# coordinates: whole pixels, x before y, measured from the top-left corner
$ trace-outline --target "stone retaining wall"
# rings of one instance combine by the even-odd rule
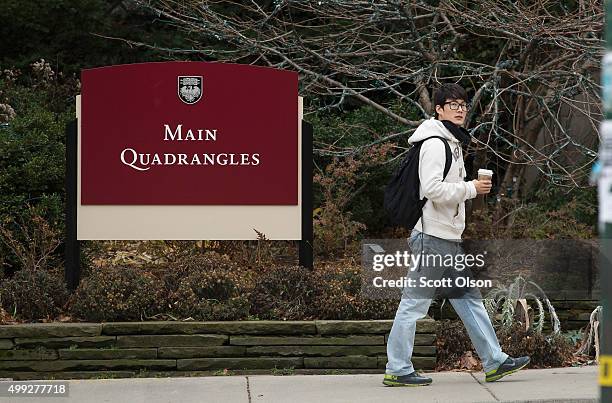
[[[166,376],[212,372],[227,369],[235,371],[265,370],[269,373],[277,370],[335,373],[331,371],[384,372],[386,361],[386,340],[392,324],[391,320],[373,321],[248,321],[226,322],[170,322],[57,323],[10,325],[0,325],[0,378],[27,379],[63,379],[112,376],[126,377],[158,371]],[[429,318],[418,321],[413,358],[413,363],[417,369],[434,369],[436,362],[435,335],[435,320]]]

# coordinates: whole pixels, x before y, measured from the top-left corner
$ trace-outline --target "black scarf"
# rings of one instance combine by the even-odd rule
[[[457,140],[461,141],[461,143],[467,146],[471,143],[471,135],[465,128],[458,126],[452,122],[448,120],[440,120],[444,125],[453,135]]]

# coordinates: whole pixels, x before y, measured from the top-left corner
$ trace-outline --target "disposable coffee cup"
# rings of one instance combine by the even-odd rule
[[[491,180],[492,178],[493,172],[492,170],[484,169],[479,169],[478,172],[478,180]]]

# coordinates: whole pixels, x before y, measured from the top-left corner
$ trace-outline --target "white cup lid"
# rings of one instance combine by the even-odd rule
[[[493,171],[492,170],[484,169],[479,169],[478,172],[478,174],[488,175],[492,176],[493,175]]]

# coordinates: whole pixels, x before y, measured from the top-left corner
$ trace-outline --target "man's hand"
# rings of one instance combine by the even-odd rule
[[[490,179],[484,180],[479,180],[475,179],[471,182],[473,182],[476,188],[477,194],[486,194],[490,192],[492,185],[492,184]]]

